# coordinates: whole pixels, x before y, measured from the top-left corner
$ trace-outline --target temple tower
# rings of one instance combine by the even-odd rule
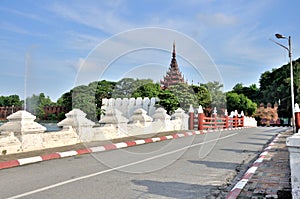
[[[172,57],[169,69],[166,74],[161,81],[161,85],[163,89],[165,89],[172,85],[174,85],[180,83],[185,83],[184,77],[183,76],[179,69],[176,58],[175,42],[174,40],[173,47]]]

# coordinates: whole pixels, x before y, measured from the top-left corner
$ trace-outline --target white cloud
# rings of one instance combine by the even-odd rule
[[[21,26],[16,26],[16,25],[11,23],[5,22],[2,21],[0,27],[0,28],[8,31],[13,32],[20,34],[24,34],[31,35],[32,33],[27,30],[20,27]]]
[[[72,2],[72,4],[55,3],[51,8],[50,6],[50,11],[71,21],[93,28],[100,30],[107,33],[116,33],[122,30],[124,30],[134,27],[127,22],[129,21],[125,21],[118,17],[119,11],[123,9],[116,7],[121,5],[119,4],[113,4],[109,3],[105,5],[106,4],[88,4],[86,1],[84,4],[80,3]]]
[[[23,17],[32,19],[40,21],[44,21],[44,19],[43,19],[37,15],[30,13],[22,12],[18,10],[14,9],[10,9],[2,7],[0,7],[0,10],[16,15]]]
[[[70,49],[81,50],[91,50],[95,47],[106,38],[103,38],[99,36],[94,36],[90,34],[86,34],[78,33],[74,31],[70,31],[72,32],[67,32],[68,38],[65,42],[66,48]]]
[[[228,15],[223,13],[207,14],[202,14],[202,13],[197,15],[197,19],[199,20],[199,23],[204,24],[209,27],[212,26],[231,26],[237,24],[238,20],[238,19],[236,16],[232,15]]]

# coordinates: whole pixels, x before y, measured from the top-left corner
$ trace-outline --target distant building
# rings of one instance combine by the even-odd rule
[[[21,110],[21,107],[18,107],[10,106],[8,107],[0,107],[0,120],[7,120],[7,116],[11,115],[11,114],[20,110]]]
[[[164,89],[168,88],[169,86],[174,85],[180,83],[186,83],[182,74],[179,69],[176,58],[175,43],[175,41],[174,40],[173,47],[172,58],[169,69],[166,74],[161,81],[161,87]]]
[[[51,115],[57,117],[61,114],[63,114],[67,113],[72,110],[67,109],[67,107],[61,106],[44,106],[44,118],[39,118],[42,119],[47,120],[51,119],[50,117]]]
[[[255,118],[256,117],[260,118],[259,124],[262,125],[268,125],[266,126],[272,125],[276,125],[280,124],[280,119],[279,119],[277,111],[278,111],[278,105],[276,102],[273,109],[271,103],[268,103],[266,109],[263,103],[261,103],[259,109],[258,107],[255,114]]]

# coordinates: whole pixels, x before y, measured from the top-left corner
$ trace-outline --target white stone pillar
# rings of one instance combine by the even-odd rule
[[[28,112],[24,110],[21,110],[14,113],[7,117],[7,118],[9,121],[1,126],[0,128],[0,132],[14,132],[14,133],[16,136],[25,134],[42,133],[46,131],[46,127],[43,126],[34,121],[36,118],[37,117]]]
[[[88,141],[92,140],[93,137],[93,133],[92,128],[95,124],[94,122],[86,118],[86,113],[85,113],[79,109],[74,109],[69,112],[70,113],[65,114],[66,116],[67,117],[56,125],[63,127],[64,130],[68,129],[71,127],[75,130],[81,141]]]
[[[188,129],[189,123],[189,115],[187,114],[185,114],[184,110],[182,108],[178,108],[172,116],[173,117],[177,120],[179,120],[181,122],[180,129],[181,130],[188,130],[189,128]]]
[[[300,198],[300,134],[298,133],[297,133],[292,136],[288,138],[287,139],[286,143],[289,151],[290,159],[291,176],[292,188],[292,193],[293,199],[297,199]]]

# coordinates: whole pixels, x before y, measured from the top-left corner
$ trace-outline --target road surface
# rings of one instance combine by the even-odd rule
[[[205,198],[214,194],[218,188],[235,177],[237,168],[242,164],[248,164],[262,150],[264,145],[275,135],[288,129],[284,127],[262,127],[228,131],[217,132],[152,143],[121,149],[47,161],[8,169],[0,170],[0,198],[29,198],[33,199],[48,198],[102,198],[106,199],[119,198],[138,198],[142,199],[155,198],[162,198],[166,199],[173,198]]]

